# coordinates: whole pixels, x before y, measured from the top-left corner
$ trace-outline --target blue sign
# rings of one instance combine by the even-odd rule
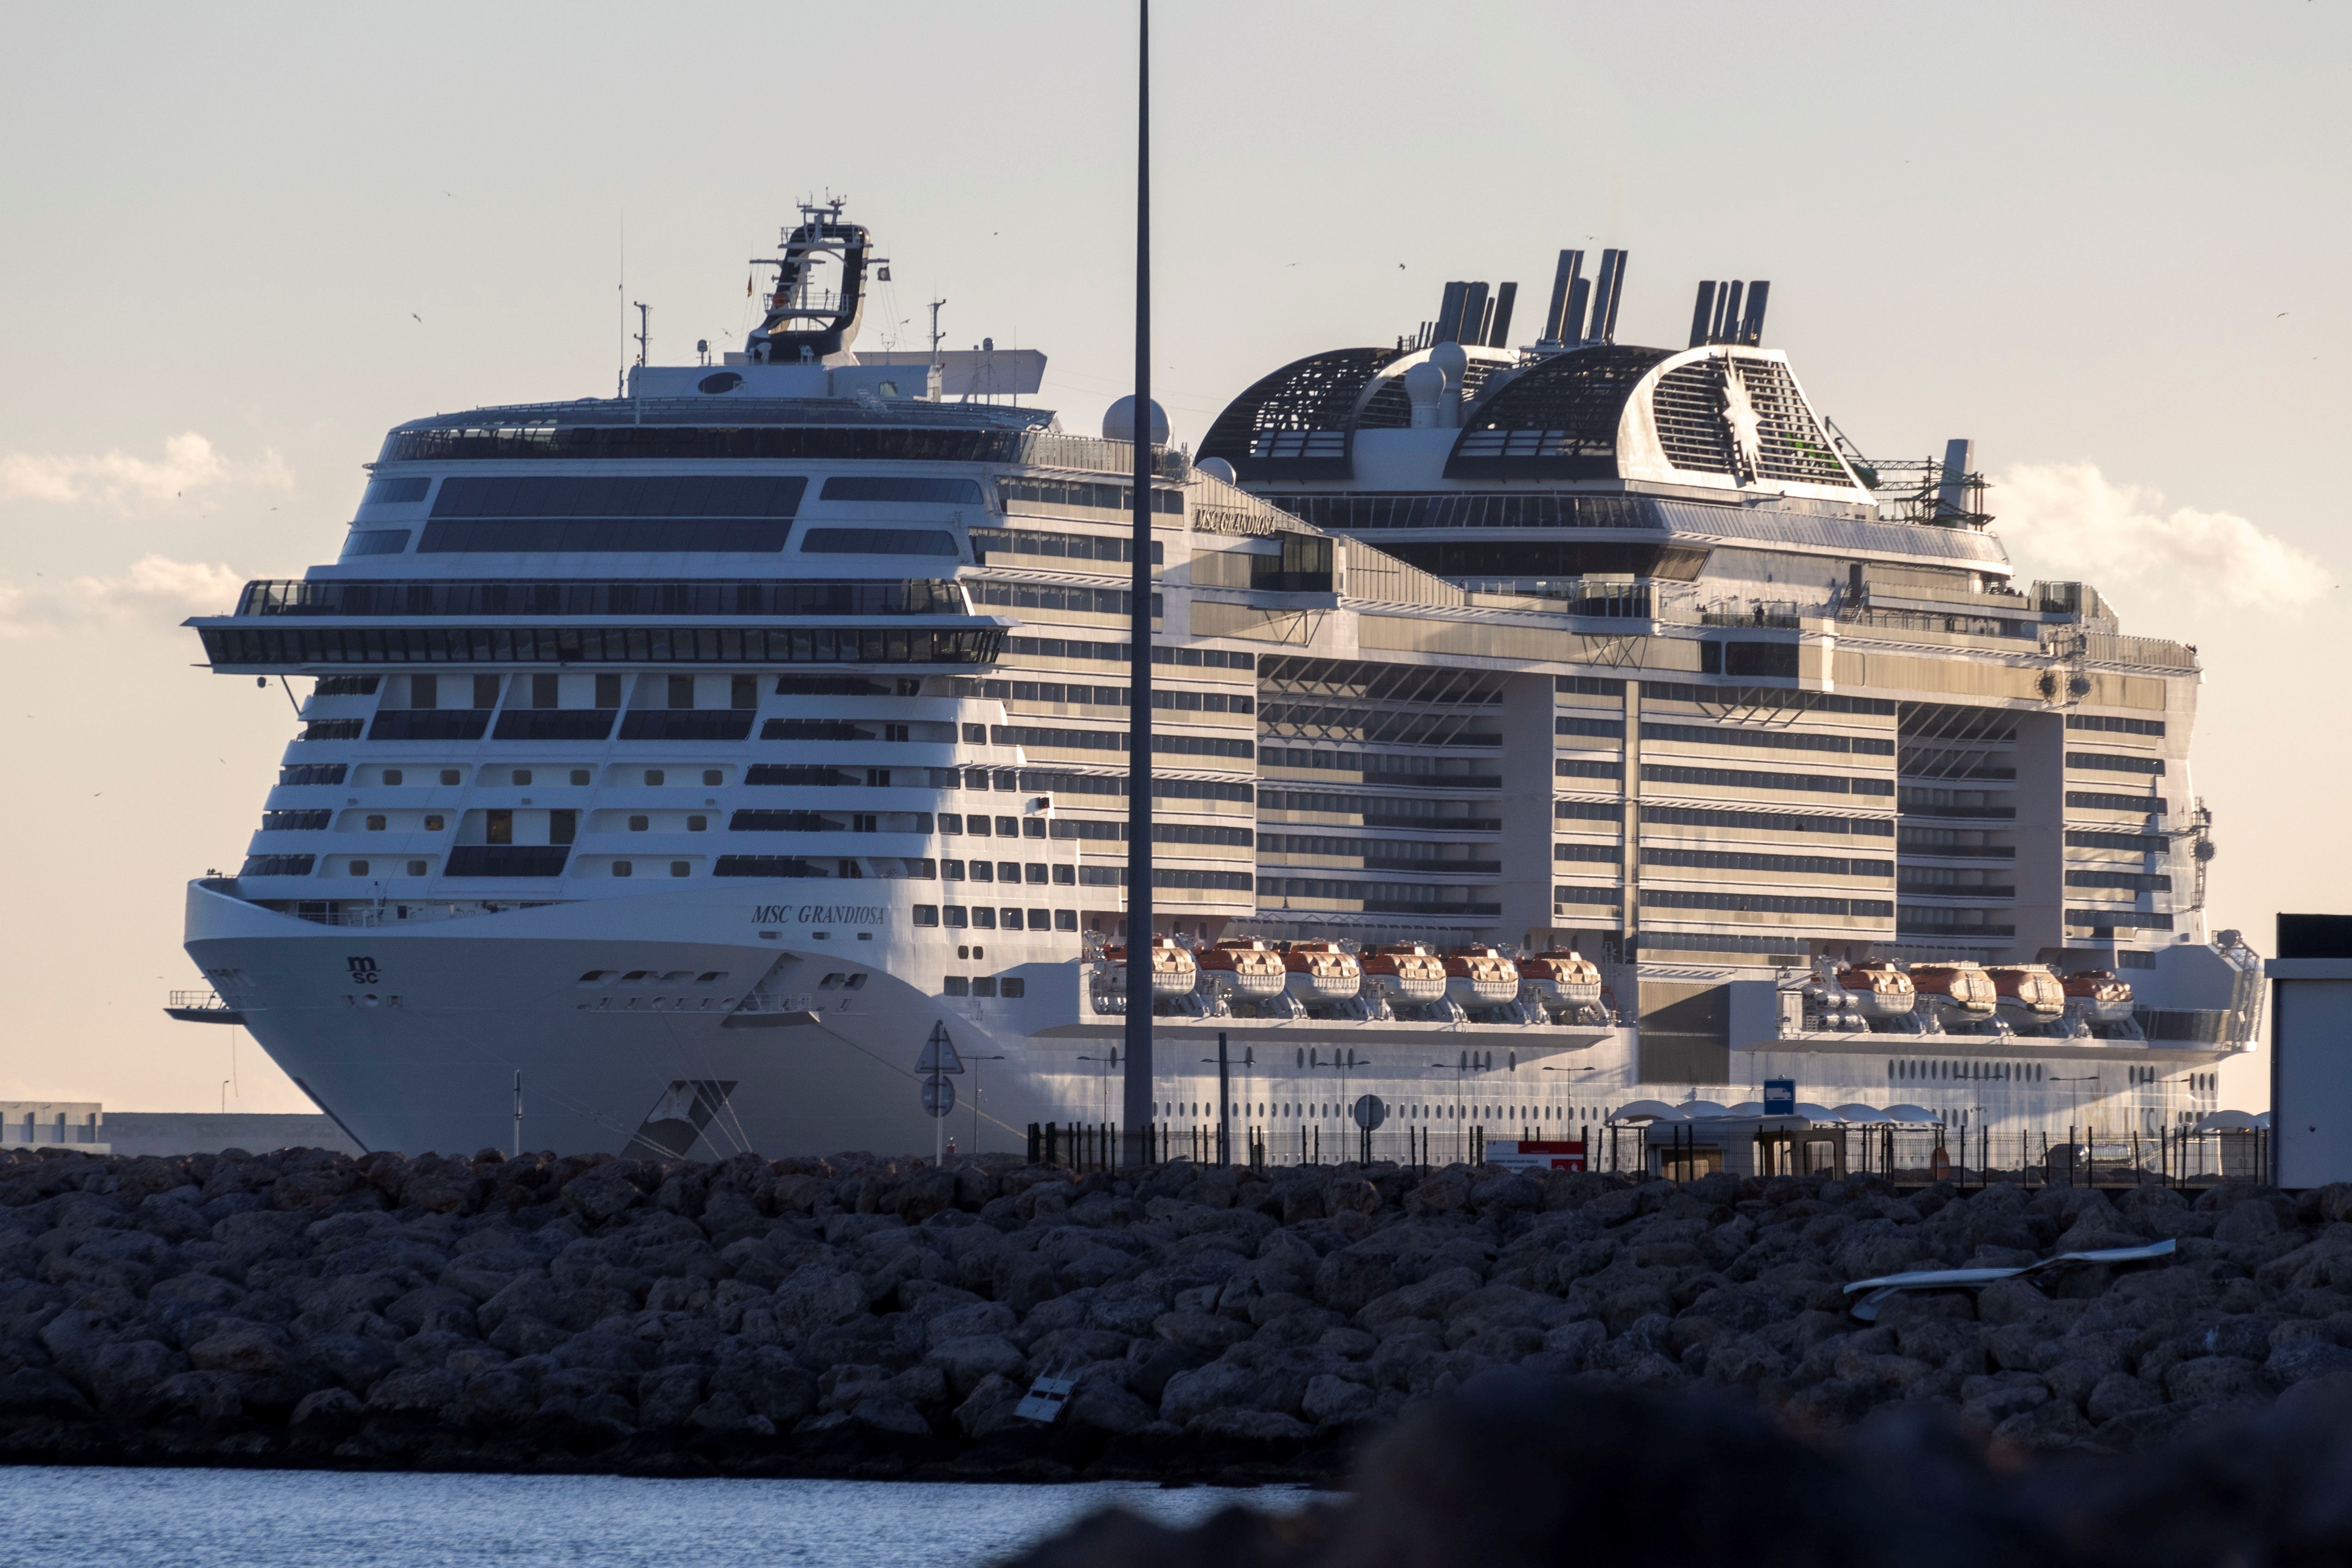
[[[1767,1116],[1794,1115],[1795,1111],[1795,1086],[1793,1079],[1766,1079],[1763,1086],[1763,1110]]]

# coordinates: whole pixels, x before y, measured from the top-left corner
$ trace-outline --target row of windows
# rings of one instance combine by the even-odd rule
[[[278,782],[280,786],[339,785],[344,783],[348,775],[348,764],[340,763],[325,764],[298,764],[282,766],[279,771]]]
[[[2153,776],[2162,776],[2166,772],[2166,760],[2155,757],[2090,752],[2069,751],[2064,757],[2065,767],[2083,770],[2143,773]]]
[[[1184,844],[1252,847],[1257,837],[1252,829],[1212,825],[1154,822],[1151,839],[1155,844]],[[1055,818],[1050,837],[1059,840],[1124,842],[1129,838],[1129,824],[1124,821],[1103,821]],[[948,825],[958,820],[951,813],[940,815],[941,832],[954,832]],[[1013,817],[996,818],[998,835],[1005,836]],[[967,819],[973,824],[985,824],[986,818],[975,816]],[[977,830],[985,835],[984,826]]]
[[[1082,731],[1014,725],[992,727],[992,744],[1126,752],[1131,742],[1128,731]],[[1245,759],[1255,756],[1256,748],[1252,742],[1207,737],[1154,733],[1150,742],[1153,753],[1215,756]]]
[[[1605,721],[1559,716],[1555,722],[1555,734],[1608,738],[1622,741],[1625,731],[1622,721]],[[1649,727],[1643,726],[1645,734]]]
[[[245,584],[234,613],[240,616],[547,616],[657,615],[711,616],[844,616],[960,615],[970,613],[961,586],[952,580],[892,579],[819,582],[702,581],[320,581],[258,580]]]
[[[826,478],[821,491],[821,500],[855,502],[981,506],[984,504],[978,481],[969,479],[896,475],[836,475]]]
[[[1262,897],[1306,898],[1360,903],[1363,911],[1437,914],[1498,914],[1499,904],[1469,901],[1473,889],[1428,885],[1346,881],[1273,876],[1256,878],[1255,891]]]
[[[1492,846],[1334,837],[1324,836],[1261,832],[1258,847],[1265,852],[1363,858],[1366,864],[1381,863],[1392,868],[1420,869],[1423,862],[1432,870],[1451,868],[1465,871],[1488,871],[1497,868],[1494,861],[1460,859],[1462,852],[1491,851]]]
[[[1895,749],[1893,740],[1772,730],[1734,729],[1646,722],[1638,726],[1641,739],[1677,742],[1892,756]]]
[[[1739,677],[1792,679],[1800,677],[1799,645],[1792,641],[1739,641],[1721,642],[1711,639],[1699,643],[1700,673]]]
[[[1131,616],[1132,594],[1127,589],[1066,587],[977,580],[972,584],[974,602],[983,606],[1044,610],[1068,613]],[[1151,595],[1150,615],[1155,620],[1162,616],[1162,595]]]
[[[1483,494],[1459,492],[1433,494],[1269,495],[1269,502],[1318,527],[1341,531],[1440,528],[1575,528],[1658,529],[1661,525],[1648,502],[1635,498],[1547,494]]]
[[[1125,796],[1129,791],[1126,775],[1079,774],[1044,771],[1023,771],[1018,776],[1018,787],[1055,794],[1089,794]],[[1251,784],[1206,780],[1152,777],[1150,787],[1153,799],[1193,799],[1251,803],[1255,794]],[[1012,772],[1000,770],[995,776],[996,788],[1003,790],[1014,787]]]
[[[1615,907],[1622,902],[1622,889],[1614,887],[1601,888],[1567,886],[1556,886],[1552,891],[1555,904],[1569,904],[1607,907]]]
[[[1730,852],[1699,851],[1643,847],[1640,860],[1646,866],[1751,871],[1795,875],[1818,875],[1886,878],[1894,875],[1895,864],[1888,860],[1853,859],[1812,856],[1788,856]]]
[[[1624,775],[1623,764],[1570,759],[1555,761],[1555,776],[1566,778],[1590,778],[1622,782]]]
[[[1394,785],[1410,784],[1423,779],[1451,788],[1499,789],[1500,777],[1474,775],[1468,770],[1475,765],[1493,765],[1485,759],[1460,759],[1426,756],[1314,751],[1269,745],[1260,748],[1260,762],[1265,765],[1352,773]]]
[[[1891,780],[1742,771],[1721,768],[1644,765],[1641,771],[1643,784],[1675,784],[1723,787],[1893,796],[1895,787]]]
[[[808,527],[802,532],[799,552],[862,555],[908,555],[958,558],[961,552],[952,533],[940,529],[900,529]]]
[[[1612,803],[1573,801],[1555,801],[1554,818],[1564,820],[1589,820],[1622,825],[1622,807]]]
[[[2145,892],[2171,890],[2172,879],[2168,875],[2071,869],[2065,873],[2064,880],[2067,887],[2114,889]]]
[[[2065,720],[2065,728],[2071,731],[2087,731],[2127,733],[2161,738],[2166,734],[2166,721],[2149,720],[2075,713],[2068,713]]]
[[[1642,901],[1648,907],[1889,919],[1895,913],[1893,902],[1881,900],[1709,892],[1675,889],[1644,889]]]
[[[1571,676],[1555,676],[1555,693],[1570,693],[1583,695],[1613,697],[1622,700],[1624,694],[1626,682],[1620,679]]]
[[[216,666],[303,664],[582,663],[815,663],[981,665],[997,663],[1004,639],[999,629],[911,630],[876,628],[814,628],[337,627],[306,626],[256,628],[206,627],[198,629],[208,661]]]
[[[1131,656],[1131,645],[1124,642],[1101,643],[1075,639],[1018,636],[1007,638],[1006,652],[1014,657],[1066,658],[1128,662]],[[1199,667],[1255,670],[1255,656],[1251,653],[1191,647],[1174,647],[1156,645],[1150,652],[1153,664],[1185,668]]]
[[[1001,700],[1046,702],[1129,708],[1130,688],[1081,685],[1047,681],[992,679],[981,681],[982,696]],[[1156,689],[1151,692],[1153,709],[1181,711],[1205,711],[1249,714],[1255,710],[1255,699],[1247,695]]]
[[[1640,820],[1646,825],[1705,826],[1748,830],[1883,837],[1892,837],[1895,824],[1885,818],[1858,818],[1780,814],[1754,811],[1645,805],[1640,807]]]
[[[1923,893],[1931,896],[1968,896],[1996,899],[2013,899],[2016,890],[2013,885],[1990,883],[1983,879],[1989,875],[2008,874],[2008,867],[1990,873],[1983,870],[1946,868],[1924,868],[1906,865],[1900,873],[1899,890],[1907,893]]]
[[[1556,862],[1580,862],[1615,865],[1622,861],[1622,848],[1615,845],[1554,844],[1553,858]]]
[[[1934,906],[1902,905],[1898,911],[1897,929],[1904,932],[1985,940],[2014,937],[2014,925],[1995,921],[1986,910]]]
[[[1018,502],[1075,507],[1132,514],[1134,505],[1132,486],[1100,482],[1001,477],[997,481],[1000,504],[1004,510],[1012,510]],[[1182,515],[1183,493],[1180,490],[1155,487],[1151,492],[1150,510],[1160,515]]]
[[[947,929],[1019,930],[1074,931],[1077,929],[1076,910],[992,907],[913,905],[912,923],[919,927],[943,926]],[[1016,977],[1003,980],[1003,994],[1013,997],[1023,995],[1024,982]],[[947,994],[959,994],[950,980]],[[987,995],[989,992],[976,989],[973,994]]]
[[[541,458],[570,461],[644,459],[865,461],[933,461],[971,464],[1027,462],[1032,452],[1058,438],[1034,431],[980,428],[940,428],[904,425],[775,426],[735,426],[499,424],[486,420],[468,426],[396,429],[389,433],[379,453],[378,464]]]
[[[417,554],[464,553],[522,554],[527,553],[777,553],[784,550],[793,526],[789,521],[671,519],[550,521],[428,521],[417,544]],[[385,541],[368,540],[371,548],[351,550],[352,554],[396,553]]]
[[[1083,535],[1024,529],[973,528],[968,531],[976,561],[984,563],[990,551],[1015,555],[1133,563],[1132,538],[1119,535]],[[1157,566],[1164,563],[1164,545],[1155,539],[1150,547],[1150,563]]]
[[[1247,873],[1192,870],[1154,867],[1152,876],[1153,888],[1247,891],[1252,887],[1252,877]],[[1127,886],[1127,868],[1123,866],[1087,866],[1081,868],[1080,883],[1089,886]]]
[[[993,997],[1001,994],[1009,1000],[1025,996],[1025,979],[1017,976],[992,977],[946,976],[943,981],[943,994],[952,997],[971,996],[983,998]],[[1075,911],[1055,911],[1069,917],[1070,924],[1054,929],[1073,931],[1076,930]]]
[[[1643,698],[1729,708],[1755,708],[1897,717],[1898,705],[1895,700],[1855,697],[1844,694],[1759,688],[1643,680],[1639,684]]]
[[[1499,819],[1467,816],[1474,802],[1338,794],[1267,788],[1259,790],[1257,803],[1262,810],[1307,812],[1355,816],[1367,826],[1425,826],[1470,831],[1500,829]]]
[[[737,518],[793,519],[808,485],[806,476],[701,474],[698,475],[453,477],[443,479],[429,516],[437,519]]]
[[[1009,861],[964,860],[950,858],[940,861],[940,879],[1039,885],[1076,885],[1076,868],[1066,864],[1023,863]]]
[[[2078,829],[2069,829],[2063,834],[2065,847],[2116,850],[2145,854],[2165,853],[2170,841],[2162,834],[2136,834]]]
[[[2063,802],[2068,808],[2107,810],[2144,813],[2154,816],[2165,816],[2168,810],[2167,801],[2163,797],[2094,792],[2066,791]]]
[[[2034,1082],[2043,1082],[2047,1068],[2044,1064],[2000,1062],[1969,1062],[1940,1060],[1890,1060],[1887,1065],[1889,1081],[1981,1079],[1985,1080]]]

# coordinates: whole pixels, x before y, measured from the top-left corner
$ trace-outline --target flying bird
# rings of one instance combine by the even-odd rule
[[[412,319],[417,321],[421,325],[421,316],[412,311]]]

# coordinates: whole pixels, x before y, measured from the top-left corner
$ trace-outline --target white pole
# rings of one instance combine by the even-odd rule
[[[514,1076],[513,1097],[513,1156],[519,1159],[521,1150],[523,1118],[522,1074],[518,1068]]]

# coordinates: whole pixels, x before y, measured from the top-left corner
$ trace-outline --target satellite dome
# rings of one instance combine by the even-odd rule
[[[1444,376],[1447,385],[1458,387],[1463,384],[1468,362],[1467,352],[1457,342],[1444,342],[1431,349],[1427,363],[1436,366]]]
[[[1107,439],[1133,440],[1135,416],[1132,395],[1121,397],[1110,405],[1104,417],[1101,435]],[[1164,445],[1168,440],[1169,427],[1164,410],[1154,401],[1150,407],[1151,443],[1156,446]]]
[[[1195,465],[1196,468],[1204,475],[1228,484],[1237,483],[1237,476],[1231,463],[1221,458],[1208,458]]]

